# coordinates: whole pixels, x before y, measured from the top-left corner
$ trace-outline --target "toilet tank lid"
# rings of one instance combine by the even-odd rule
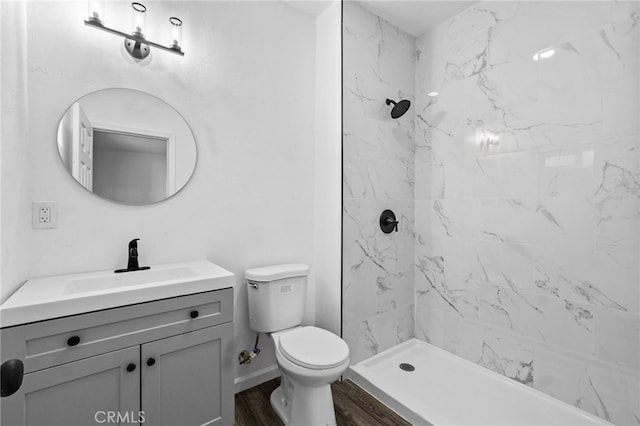
[[[245,278],[252,281],[265,282],[273,281],[287,278],[307,276],[309,273],[309,267],[304,264],[283,264],[281,265],[275,265],[249,269],[245,271]]]

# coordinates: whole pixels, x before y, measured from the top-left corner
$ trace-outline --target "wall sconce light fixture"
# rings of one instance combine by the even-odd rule
[[[169,18],[172,42],[170,46],[165,46],[146,39],[144,34],[146,27],[146,12],[147,8],[142,4],[138,2],[131,3],[132,9],[131,15],[132,29],[132,33],[128,34],[106,26],[104,20],[102,6],[102,2],[97,0],[89,0],[89,17],[84,21],[85,25],[98,29],[123,37],[126,49],[130,55],[137,59],[144,59],[150,54],[150,46],[184,56],[181,46],[182,40],[182,22],[179,18],[173,17]]]

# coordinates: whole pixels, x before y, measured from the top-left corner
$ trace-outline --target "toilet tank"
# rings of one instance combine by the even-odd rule
[[[299,325],[303,322],[306,299],[307,277],[309,273],[309,266],[302,264],[284,264],[250,269],[245,272],[247,283],[250,329],[259,332],[275,332]]]

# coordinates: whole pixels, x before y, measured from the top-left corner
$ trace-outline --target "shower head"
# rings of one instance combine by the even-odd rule
[[[410,100],[402,100],[396,103],[396,102],[390,99],[386,99],[386,105],[394,104],[394,105],[391,111],[391,116],[394,120],[400,117],[409,109],[410,105]]]

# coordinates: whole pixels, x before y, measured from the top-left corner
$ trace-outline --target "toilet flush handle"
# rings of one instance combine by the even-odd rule
[[[249,286],[255,289],[258,289],[258,283],[256,282],[248,281],[248,286]]]

